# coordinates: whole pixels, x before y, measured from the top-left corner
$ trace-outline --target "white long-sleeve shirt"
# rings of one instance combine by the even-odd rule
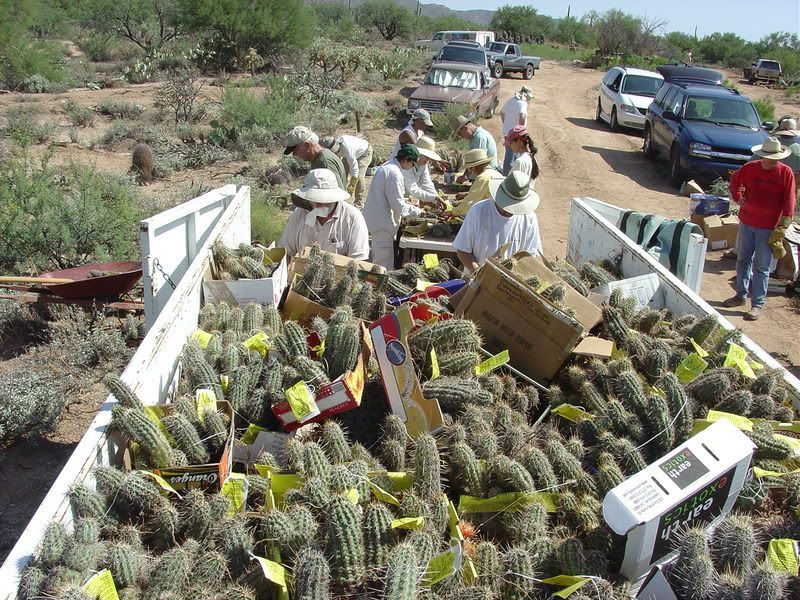
[[[416,198],[424,202],[432,203],[439,197],[433,183],[428,164],[421,166],[417,166],[409,170],[403,172],[405,179],[405,183],[409,196]]]
[[[305,247],[318,243],[323,250],[358,260],[367,260],[369,256],[369,246],[368,231],[361,212],[355,207],[347,202],[339,202],[331,217],[323,226],[316,219],[313,226],[306,225],[307,210],[299,207],[295,208],[289,217],[277,245],[286,248],[288,257],[297,256]]]
[[[362,211],[369,232],[396,232],[404,216],[418,216],[422,211],[405,200],[405,176],[396,158],[392,158],[378,168],[372,180],[364,207]]]
[[[359,173],[358,159],[366,153],[369,148],[369,142],[365,139],[360,137],[347,135],[342,135],[341,138],[340,148],[338,154],[347,165],[349,172],[351,178],[359,178]]]

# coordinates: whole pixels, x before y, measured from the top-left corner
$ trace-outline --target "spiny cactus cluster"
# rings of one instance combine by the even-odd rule
[[[222,280],[251,279],[269,278],[279,266],[267,257],[265,248],[242,243],[235,249],[228,248],[219,240],[212,245],[212,257],[218,268],[218,278]]]
[[[400,268],[389,272],[386,287],[390,296],[405,296],[414,292],[418,281],[437,283],[460,278],[464,275],[455,267],[450,259],[441,259],[436,266],[428,268],[422,263],[406,263]]]

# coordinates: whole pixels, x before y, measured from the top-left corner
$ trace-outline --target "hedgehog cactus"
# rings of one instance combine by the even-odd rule
[[[414,492],[424,499],[430,499],[440,495],[442,491],[441,482],[441,465],[439,453],[435,438],[425,433],[416,440],[415,451],[415,473],[413,485]]]
[[[362,519],[360,509],[353,504],[349,499],[341,495],[335,495],[331,499],[327,509],[328,519],[326,546],[325,553],[330,563],[332,579],[341,584],[354,585],[364,577],[365,571],[365,555],[364,542],[361,524]]]
[[[455,377],[443,377],[428,381],[423,384],[423,392],[426,398],[435,398],[444,410],[457,412],[464,409],[467,404],[472,403],[482,405],[489,405],[492,401],[492,395],[481,387],[477,380],[468,380]]]
[[[712,596],[716,588],[716,580],[717,574],[710,556],[707,537],[704,528],[689,528],[681,531],[678,541],[679,556],[670,572],[673,588],[684,598],[688,600],[706,600]]]
[[[184,347],[182,358],[185,372],[191,389],[208,388],[213,391],[217,399],[224,398],[219,376],[206,360],[200,347],[195,340],[190,339]]]
[[[746,598],[749,600],[779,600],[786,597],[787,585],[787,578],[785,574],[776,572],[766,563],[759,565],[751,571],[747,578],[746,585]]]
[[[746,516],[732,514],[722,519],[713,532],[711,543],[714,557],[720,571],[725,570],[730,570],[740,575],[746,575],[754,565],[758,546],[751,520]]]
[[[400,543],[392,550],[389,558],[384,595],[387,600],[416,600],[419,593],[419,576],[418,559],[414,547],[408,543]]]
[[[330,583],[331,579],[331,572],[326,558],[319,550],[312,548],[306,548],[299,553],[295,562],[294,597],[298,600],[331,600],[332,596]]]
[[[372,502],[365,508],[363,520],[363,533],[365,549],[365,564],[367,571],[372,572],[387,564],[389,554],[396,541],[396,531],[390,527],[394,516],[390,509],[384,504],[380,502]]]
[[[154,597],[165,592],[181,592],[188,581],[192,564],[192,555],[183,547],[176,547],[162,554],[152,570],[147,590],[148,595]]]
[[[84,518],[89,517],[100,518],[105,516],[107,509],[106,501],[100,494],[83,484],[73,484],[70,488],[68,494],[71,506],[76,515]]]
[[[134,441],[140,445],[143,451],[147,454],[152,465],[156,467],[169,467],[172,454],[170,444],[158,425],[151,420],[142,410],[130,409],[119,406],[115,406],[113,410],[114,422],[121,429]]]
[[[117,400],[119,404],[127,408],[132,408],[143,409],[143,403],[128,385],[124,383],[118,375],[112,373],[108,373],[103,377],[103,382],[108,390]]]
[[[118,588],[126,588],[132,586],[139,582],[145,568],[146,563],[145,556],[140,549],[128,544],[122,543],[117,543],[112,546],[108,552],[106,565],[111,571],[113,575],[115,583]]]
[[[208,463],[210,458],[207,449],[203,444],[195,427],[184,417],[180,414],[175,414],[164,417],[163,421],[168,430],[173,437],[178,448],[185,453],[190,464],[197,465]]]
[[[354,368],[358,359],[361,348],[361,340],[359,323],[353,319],[332,320],[329,323],[328,332],[325,341],[324,360],[328,366],[328,371],[331,379],[335,379]]]
[[[473,496],[482,497],[485,492],[485,483],[486,479],[485,468],[475,455],[472,449],[465,442],[456,442],[450,448],[450,453],[449,460],[452,471],[451,475],[453,482],[464,494]]]
[[[321,443],[325,453],[329,460],[333,464],[342,464],[351,460],[352,456],[349,443],[345,434],[341,426],[335,421],[328,420],[323,424],[322,429]]]
[[[529,552],[522,547],[512,546],[504,555],[503,560],[505,572],[501,586],[501,597],[505,600],[526,600],[534,596],[536,588],[534,562]]]
[[[586,558],[583,545],[579,539],[575,537],[571,537],[562,541],[561,545],[557,548],[557,555],[561,573],[571,575],[580,575],[587,573],[587,567]]]
[[[305,478],[318,478],[326,481],[330,475],[331,465],[321,446],[314,442],[309,442],[304,445],[303,452],[303,466],[302,473]]]

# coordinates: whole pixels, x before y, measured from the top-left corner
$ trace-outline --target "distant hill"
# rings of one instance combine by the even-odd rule
[[[491,21],[494,11],[488,10],[456,10],[440,4],[431,4],[421,3],[421,11],[424,16],[437,17],[452,15],[468,20],[483,26],[488,26]],[[417,4],[416,0],[395,0],[395,2],[414,12]],[[352,5],[357,6],[363,0],[349,0]],[[344,3],[348,3],[348,0],[320,0],[325,1]]]

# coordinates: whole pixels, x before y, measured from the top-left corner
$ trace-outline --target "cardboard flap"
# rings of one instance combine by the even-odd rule
[[[577,345],[573,351],[573,354],[602,358],[608,358],[611,356],[613,349],[613,342],[609,340],[605,340],[601,338],[591,336],[587,336]]]
[[[703,220],[707,227],[711,228],[718,227],[722,225],[722,218],[718,215],[709,215],[711,216],[704,217]]]

